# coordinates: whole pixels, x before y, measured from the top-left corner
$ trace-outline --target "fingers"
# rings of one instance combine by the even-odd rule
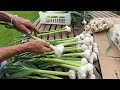
[[[24,24],[26,25],[30,28],[35,32],[39,34],[39,30],[30,22],[31,23]]]
[[[43,52],[43,53],[48,52],[52,51],[51,50],[50,48],[44,47],[42,48]]]
[[[21,25],[21,31],[22,29],[25,33],[30,34],[32,33],[30,30],[23,25]]]
[[[33,31],[39,34],[39,30],[32,24],[31,25],[31,29],[32,27]]]
[[[34,32],[34,34],[37,38],[38,33],[36,32],[31,28],[28,29],[32,31],[30,32]]]
[[[48,47],[49,45],[49,43],[47,42],[43,42],[43,46],[44,46]]]

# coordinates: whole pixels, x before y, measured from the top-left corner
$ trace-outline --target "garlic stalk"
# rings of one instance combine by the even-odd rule
[[[67,26],[65,26],[65,27],[60,29],[48,31],[40,34],[37,36],[42,36],[46,35],[51,34],[62,32],[71,32],[71,28]]]
[[[90,58],[91,53],[90,53],[90,50],[87,49],[87,50],[85,50],[84,52],[81,53],[70,53],[70,54],[64,54],[63,57],[84,57],[88,59]],[[49,55],[48,57],[50,56],[53,56],[54,57],[53,55]],[[46,57],[47,57],[47,56]]]
[[[55,54],[57,57],[61,57],[61,56],[64,51],[64,46],[62,45],[57,45],[56,47],[51,44],[49,44],[49,47],[54,50]],[[36,40],[39,40],[45,42],[45,41],[35,36],[31,35],[28,36]]]
[[[82,40],[75,42],[66,43],[62,43],[63,46],[66,46],[78,44],[84,44],[89,45],[90,43],[90,39],[87,37],[85,37],[84,40]]]

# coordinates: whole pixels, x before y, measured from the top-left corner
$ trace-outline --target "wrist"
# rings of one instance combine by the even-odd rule
[[[13,21],[15,21],[15,18],[19,16],[15,15],[14,15],[11,17],[11,21],[10,21],[13,25]]]
[[[23,52],[30,52],[30,43],[28,42],[21,44],[23,48]]]
[[[28,44],[26,43],[22,44],[19,44],[17,48],[20,54],[21,53],[28,52]]]

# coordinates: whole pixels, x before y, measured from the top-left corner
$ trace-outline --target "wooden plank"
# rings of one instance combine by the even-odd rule
[[[104,11],[98,11],[98,12],[106,17],[107,18],[112,16],[108,16],[110,15],[104,13]]]
[[[44,30],[46,26],[47,25],[42,24],[40,28],[39,29],[40,33],[42,31],[44,31]],[[42,39],[42,36],[39,37]]]
[[[120,16],[110,11],[107,12],[115,17],[119,18]]]
[[[40,22],[40,18],[39,18],[32,24],[36,26],[38,26],[36,25]]]
[[[67,32],[62,32],[61,35],[62,33],[62,38],[67,38]],[[65,27],[66,26],[62,25],[61,28]]]
[[[92,18],[96,17],[94,18],[99,18],[99,16],[98,16],[92,11],[91,10],[91,15],[95,17]]]
[[[36,27],[38,30],[40,29],[41,25],[41,23],[39,22]]]
[[[105,17],[97,11],[93,11],[94,15],[95,13],[99,18],[103,17],[101,18]]]
[[[110,13],[108,12],[110,11],[104,11],[104,13],[112,17],[116,17]]]
[[[43,30],[45,31],[49,31],[51,25],[46,25],[45,29]],[[48,40],[47,39],[49,35],[44,35],[46,36],[42,36],[43,41],[44,40]]]
[[[92,12],[91,10],[90,12],[90,14],[93,18],[97,18]]]
[[[55,35],[55,39],[61,39],[62,38],[61,31],[60,33],[56,33]],[[56,30],[59,29],[61,29],[61,25],[57,25]]]
[[[95,67],[94,69],[94,73],[96,77],[96,79],[102,79],[101,73],[100,75],[96,69]]]
[[[50,34],[48,40],[53,40],[55,36],[55,34]],[[52,25],[50,29],[51,30],[55,30],[56,26],[57,25]]]
[[[99,73],[101,73],[100,65],[99,60],[98,60],[94,62],[94,64]]]

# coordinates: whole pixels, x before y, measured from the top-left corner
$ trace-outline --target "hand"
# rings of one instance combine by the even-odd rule
[[[36,28],[32,23],[31,21],[20,17],[16,17],[13,19],[13,23],[16,28],[17,29],[21,31],[22,32],[26,33],[27,34],[31,34],[33,31],[35,35],[36,35],[36,37],[39,32]]]
[[[41,41],[37,40],[36,40],[29,42],[25,43],[26,45],[27,50],[28,52],[32,52],[38,54],[43,54],[43,53],[51,51],[51,49],[47,47],[50,45],[46,42]]]

